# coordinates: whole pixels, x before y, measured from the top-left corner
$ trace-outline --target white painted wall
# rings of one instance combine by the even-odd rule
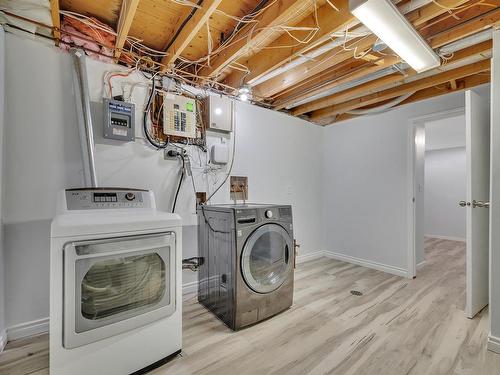
[[[461,240],[465,240],[466,220],[466,210],[458,205],[458,201],[466,199],[466,153],[464,147],[456,147],[452,148],[437,149],[425,152],[425,231],[426,236],[448,237],[454,239]],[[426,133],[426,143],[428,138]]]
[[[500,248],[500,213],[500,104],[500,30],[495,30],[493,37],[492,81],[491,86],[491,150],[491,173],[490,182],[491,186],[490,197],[490,298],[490,310],[491,328],[489,338],[488,348],[500,354]]]
[[[465,147],[465,118],[464,114],[463,114],[425,122],[425,151],[438,150],[448,148]]]
[[[81,161],[76,122],[71,73],[71,63],[69,55],[49,46],[8,34],[7,38],[6,165],[4,172],[6,200],[3,215],[5,223],[7,321],[8,326],[48,317],[49,233],[50,220],[54,214],[56,192],[66,187],[82,186]],[[236,156],[233,174],[249,176],[249,199],[254,202],[291,203],[294,211],[295,236],[302,245],[301,254],[321,250],[321,160],[316,152],[321,146],[322,128],[288,116],[239,102],[236,107]],[[126,186],[154,189],[160,210],[170,210],[174,191],[178,178],[179,164],[174,161],[165,161],[162,154],[145,147],[142,140],[126,144],[103,140],[100,136],[98,112],[95,124],[97,174],[101,185]],[[184,257],[196,255],[196,222],[191,184],[186,181],[181,192],[178,207],[184,221]],[[89,60],[88,69],[92,100],[96,101],[101,99],[103,72],[117,67]],[[229,202],[228,186],[224,186],[214,198],[213,202]],[[144,90],[139,87],[134,92],[136,102],[139,106],[143,103]],[[196,276],[185,271],[183,282],[193,282]],[[203,186],[207,183],[203,178],[197,178],[197,186]],[[220,141],[217,137],[210,137],[209,143]],[[224,175],[219,173],[219,184]],[[141,136],[140,127],[136,135]]]
[[[427,114],[464,107],[463,93],[445,96],[405,106],[392,111],[368,117],[357,118],[332,126],[326,127],[324,134],[324,169],[323,218],[325,226],[324,236],[325,250],[333,252],[337,256],[360,260],[364,265],[379,266],[395,273],[406,274],[407,264],[408,231],[407,210],[409,167],[409,119]]]
[[[5,92],[4,88],[5,80],[5,33],[3,27],[0,25],[0,352],[2,351],[6,341],[6,335],[5,330],[6,326],[5,315],[5,274],[4,267],[5,263],[3,235],[3,225],[2,216],[3,208],[2,204],[3,198],[3,181],[1,172],[3,168],[3,157],[4,149],[3,144],[4,122],[4,104]]]

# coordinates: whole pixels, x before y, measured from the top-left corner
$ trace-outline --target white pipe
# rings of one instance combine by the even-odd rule
[[[74,66],[73,79],[76,103],[77,117],[80,139],[82,155],[84,180],[85,187],[98,187],[95,165],[93,129],[92,124],[88,83],[86,65],[86,59],[85,52],[81,50],[72,49]]]
[[[438,49],[438,54],[449,54],[465,48],[491,39],[493,34],[493,30],[494,29],[490,28],[485,30],[469,36],[467,37],[446,45]]]
[[[346,84],[337,86],[333,88],[296,102],[286,106],[286,109],[290,109],[336,93],[382,77],[397,72],[397,70],[391,67],[350,82]],[[487,29],[455,42],[445,45],[438,50],[438,54],[450,54],[460,50],[485,41],[492,38],[492,29]],[[410,82],[448,70],[452,68],[468,64],[482,59],[482,57],[471,57],[471,58],[461,62],[447,64],[435,69],[422,74],[416,75],[408,79],[406,82]],[[406,69],[408,65],[404,63],[402,69]]]
[[[344,32],[339,32],[331,34],[332,37],[338,37],[338,38],[310,52],[306,53],[286,64],[264,75],[251,83],[251,86],[255,86],[259,84],[283,73],[293,68],[311,60],[323,54],[324,53],[340,46],[346,41],[349,41],[355,38],[372,34],[370,30],[364,26],[362,26],[353,31],[350,31],[347,37],[346,37]],[[406,14],[412,11],[420,8],[428,4],[433,2],[433,0],[413,0],[399,8],[402,14]],[[359,25],[359,21],[354,20],[345,27],[345,31]],[[398,3],[400,1],[394,1],[394,3]]]
[[[346,113],[355,115],[359,115],[374,114],[385,112],[391,109],[405,100],[415,93],[416,92],[413,92],[406,94],[396,98],[389,102],[383,105],[374,108],[364,109],[356,109],[346,112]]]

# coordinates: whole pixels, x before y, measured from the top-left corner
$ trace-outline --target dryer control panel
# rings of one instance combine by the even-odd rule
[[[90,188],[86,189],[68,189],[65,191],[66,201],[66,206],[67,210],[81,210],[104,209],[140,208],[154,208],[150,192],[146,190],[132,189],[102,188]]]

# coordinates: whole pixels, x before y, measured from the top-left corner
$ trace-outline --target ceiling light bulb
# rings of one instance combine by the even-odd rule
[[[250,88],[247,86],[243,86],[241,87],[240,87],[238,91],[240,95],[241,94],[248,94],[250,92]]]
[[[248,95],[244,93],[243,93],[239,95],[240,100],[243,101],[247,101],[248,99]]]
[[[215,107],[214,113],[217,115],[221,115],[222,113],[222,109],[218,107],[216,109]]]

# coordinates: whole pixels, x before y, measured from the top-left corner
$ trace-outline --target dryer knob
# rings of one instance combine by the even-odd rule
[[[125,197],[128,201],[133,201],[135,198],[135,194],[130,192],[126,194]]]
[[[273,216],[273,212],[270,210],[266,210],[265,213],[265,217],[269,219],[271,219]]]

